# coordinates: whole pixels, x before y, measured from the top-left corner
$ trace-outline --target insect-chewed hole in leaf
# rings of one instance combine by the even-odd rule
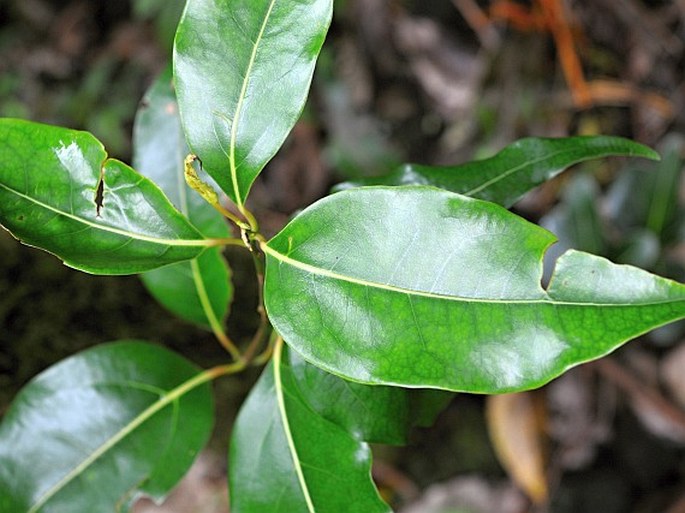
[[[558,242],[551,245],[546,251],[543,257],[543,272],[541,280],[541,285],[543,289],[547,290],[548,286],[557,264],[557,260],[565,253],[568,247]]]
[[[104,169],[102,169],[98,183],[96,189],[95,197],[94,198],[94,202],[96,206],[96,216],[99,217],[104,206],[104,173],[105,175]]]

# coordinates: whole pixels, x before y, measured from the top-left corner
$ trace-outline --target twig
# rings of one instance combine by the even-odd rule
[[[685,411],[675,406],[655,389],[647,385],[625,369],[612,358],[605,358],[596,361],[593,365],[602,376],[613,383],[629,395],[636,399],[642,400],[649,403],[656,409],[666,418],[674,424],[678,426],[685,432]]]
[[[258,290],[258,305],[257,310],[260,317],[260,321],[259,326],[249,345],[243,354],[243,357],[246,362],[251,362],[257,351],[271,335],[271,326],[269,322],[264,304],[264,286],[265,266],[263,258],[263,253],[258,245],[266,243],[261,236],[257,236],[257,244],[254,248],[250,240],[251,252],[256,273]]]
[[[500,38],[492,23],[486,14],[481,9],[474,0],[453,0],[451,1],[475,33],[483,47],[490,51],[500,46]]]
[[[675,108],[672,102],[668,99],[656,93],[648,91],[643,91],[633,85],[622,82],[610,80],[591,80],[588,84],[593,103],[604,105],[622,105],[638,103],[648,106],[658,112],[661,117],[668,120],[672,119],[675,114]]]
[[[575,50],[575,44],[568,20],[561,0],[538,0],[547,24],[553,36],[566,82],[570,88],[574,103],[578,108],[588,108],[592,103],[591,94],[583,72],[581,63]]]
[[[380,460],[375,459],[373,463],[372,472],[374,479],[382,485],[386,486],[396,493],[406,502],[416,499],[419,495],[419,487],[406,475],[393,466]]]
[[[524,32],[531,32],[535,31],[542,32],[546,31],[547,27],[543,16],[538,12],[534,10],[528,10],[523,6],[509,0],[495,0],[489,10],[490,17],[495,20],[503,20],[514,26],[518,30]]]

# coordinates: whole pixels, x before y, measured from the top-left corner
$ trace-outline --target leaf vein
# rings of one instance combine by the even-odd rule
[[[251,76],[253,67],[256,60],[257,52],[259,46],[264,35],[265,30],[274,7],[276,0],[271,0],[253,47],[248,64],[239,95],[231,128],[229,151],[229,161],[231,176],[237,206],[242,209],[243,201],[239,187],[235,157],[238,128],[240,121],[248,86]]]
[[[210,239],[166,239],[135,233],[105,225],[96,223],[61,210],[29,196],[14,189],[4,184],[0,183],[0,187],[14,194],[27,201],[47,210],[76,222],[81,223],[92,228],[132,238],[133,239],[158,244],[173,246],[210,246],[215,243]]]
[[[274,380],[277,400],[278,410],[291,457],[295,470],[309,513],[315,513],[314,506],[310,494],[307,483],[304,476],[297,450],[290,428],[284,397],[284,392],[281,373],[283,341],[276,345],[274,350],[273,365]]]
[[[381,283],[344,275],[310,264],[293,259],[272,248],[267,244],[262,244],[261,248],[269,256],[278,260],[280,264],[285,264],[305,272],[335,280],[355,284],[371,289],[377,289],[420,297],[424,297],[449,301],[469,303],[504,304],[518,304],[522,305],[535,304],[546,304],[554,306],[572,306],[587,307],[591,306],[604,307],[620,307],[641,305],[645,304],[656,305],[678,303],[683,302],[683,299],[669,299],[661,301],[652,301],[645,303],[602,303],[563,301],[551,299],[513,299],[475,298],[449,295],[410,289],[394,285]]]

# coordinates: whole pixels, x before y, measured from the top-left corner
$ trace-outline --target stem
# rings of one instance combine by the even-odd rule
[[[247,223],[241,219],[232,212],[219,203],[211,204],[214,208],[228,219],[241,229],[251,229],[251,223]],[[242,241],[240,241],[240,242],[242,246]]]
[[[184,176],[186,184],[198,193],[212,206],[223,215],[235,224],[242,229],[251,229],[256,232],[256,222],[251,214],[246,215],[244,207],[240,204],[239,209],[249,222],[247,223],[221,205],[218,195],[212,186],[202,180],[199,176],[193,165],[197,160],[202,168],[202,161],[195,154],[188,154],[184,161]]]
[[[262,346],[264,342],[272,333],[272,328],[265,315],[264,315],[260,321],[259,327],[242,356],[242,357],[246,363],[252,362],[257,349]]]
[[[252,251],[252,256],[258,283],[258,305],[257,310],[260,316],[260,321],[259,326],[254,336],[243,355],[246,362],[250,362],[253,358],[257,350],[271,334],[271,327],[267,317],[264,302],[264,280],[265,268],[263,258],[263,253],[259,253]]]
[[[227,351],[236,362],[243,362],[243,357],[240,352],[236,346],[220,326],[217,331],[212,323],[212,330],[215,336],[219,342]]]
[[[226,333],[221,322],[217,317],[206,290],[197,259],[191,260],[191,269],[196,290],[206,317],[215,336],[219,342],[228,352],[235,361],[242,361],[242,357],[236,345],[231,340]]]
[[[191,264],[196,289],[204,311],[215,336],[220,343],[230,354],[236,362],[242,363],[249,362],[265,337],[265,333],[270,333],[268,322],[263,304],[263,287],[264,265],[259,256],[255,253],[252,242],[254,236],[258,234],[258,223],[255,217],[244,205],[242,201],[238,201],[237,206],[245,221],[222,205],[218,195],[212,186],[201,179],[194,167],[194,162],[198,161],[202,169],[202,162],[195,154],[188,154],[184,161],[184,177],[187,184],[198,193],[221,214],[235,224],[241,231],[241,239],[234,238],[214,239],[209,240],[211,246],[224,245],[235,245],[246,246],[252,254],[258,279],[260,325],[244,355],[241,354],[237,347],[230,339],[223,328],[222,324],[216,316],[205,288],[197,261],[193,260]],[[235,172],[233,154],[231,156],[232,171]],[[233,132],[232,138],[236,137]]]
[[[239,207],[241,213],[249,223],[249,230],[254,233],[257,233],[259,230],[259,226],[257,221],[253,214],[242,204]]]
[[[274,348],[277,344],[283,343],[283,340],[280,334],[279,335],[276,331],[272,331],[269,341],[268,345],[263,352],[256,357],[252,360],[251,364],[255,366],[260,366],[266,364],[273,354]]]
[[[232,245],[237,246],[244,247],[244,244],[242,240],[238,238],[229,237],[227,238],[222,238],[206,239],[210,242],[209,247],[220,246],[225,246]]]
[[[211,381],[223,376],[237,373],[245,369],[246,366],[244,362],[235,362],[235,363],[219,365],[204,371],[187,383],[195,382],[194,384],[189,390],[206,382]]]

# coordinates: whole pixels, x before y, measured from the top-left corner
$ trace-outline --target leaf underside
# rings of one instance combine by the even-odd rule
[[[198,374],[198,369],[183,358],[163,348],[142,342],[128,341],[101,345],[66,359],[34,378],[17,396],[0,426],[0,513],[60,513],[90,511],[118,511],[138,495],[147,494],[160,501],[186,472],[211,433],[213,421],[213,406],[210,387],[204,384],[184,394],[173,395],[183,384]]]
[[[167,69],[155,82],[147,93],[136,116],[134,128],[134,165],[139,172],[154,181],[164,192],[171,201],[206,238],[226,238],[232,235],[222,215],[206,202],[186,184],[184,177],[184,158],[189,153],[179,118],[170,69]],[[150,293],[162,304],[176,315],[186,320],[208,327],[215,323],[220,324],[226,316],[233,293],[228,265],[219,248],[211,248],[192,261],[178,263],[142,274],[141,279]]]
[[[280,147],[301,113],[305,103],[316,60],[324,40],[332,15],[333,0],[189,0],[177,31],[174,49],[174,72],[182,121],[192,151],[201,158],[205,168],[229,197],[241,208],[255,178]]]
[[[548,290],[541,287],[543,253],[554,240],[553,235],[496,205],[430,187],[408,186],[359,188],[338,193],[322,200],[302,212],[263,248],[266,253],[265,302],[270,320],[290,345],[312,363],[328,371],[359,382],[489,393],[537,388],[574,365],[603,356],[631,338],[685,316],[685,286],[632,267],[615,265],[604,259],[572,250],[559,259]]]
[[[121,162],[107,158],[101,143],[88,133],[21,120],[1,119],[0,124],[0,223],[22,242],[55,254],[71,267],[96,274],[133,274],[196,257],[210,244],[171,204],[157,186]]]
[[[562,138],[524,138],[508,146],[490,158],[454,166],[430,166],[415,164],[405,164],[386,176],[367,178],[339,184],[335,190],[342,190],[365,185],[430,185],[468,196],[486,200],[508,207],[512,205],[525,193],[555,176],[571,165],[593,159],[611,156],[643,157],[655,160],[659,158],[658,154],[646,146],[623,138],[611,136],[577,136]]]

